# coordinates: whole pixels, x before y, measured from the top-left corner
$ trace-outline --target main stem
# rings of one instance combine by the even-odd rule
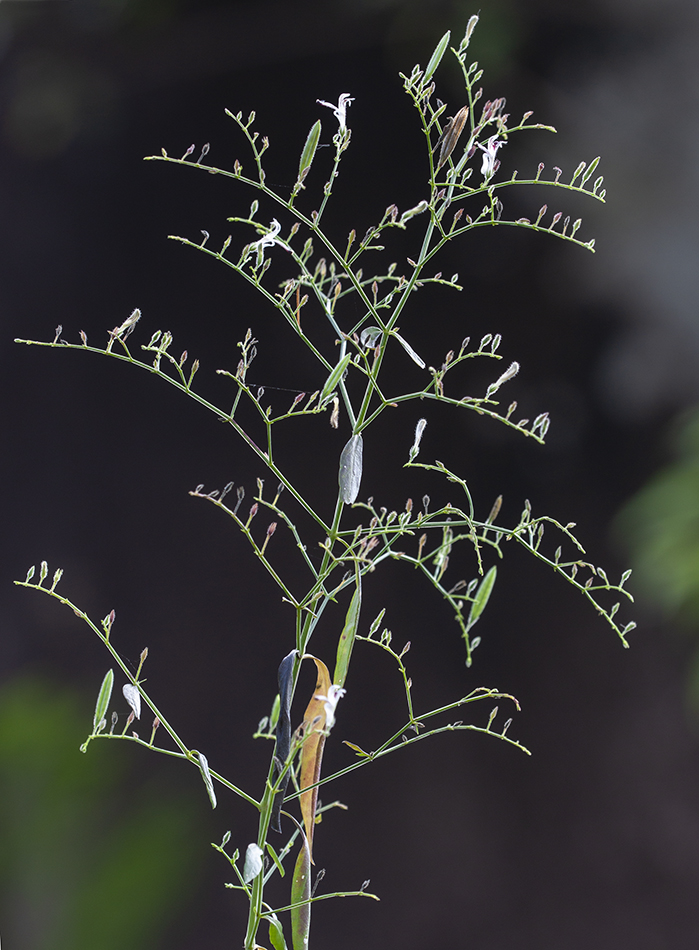
[[[244,950],[255,950],[256,944],[256,934],[261,921],[261,914],[264,885],[264,868],[253,880],[244,946]],[[274,760],[274,755],[271,762],[261,803],[257,843],[264,854],[266,850],[266,841],[270,823],[275,795],[273,782]]]
[[[257,945],[256,936],[262,917],[262,910],[264,886],[264,873],[262,872],[253,880],[245,941],[243,950],[254,950]],[[275,768],[274,753],[271,759],[263,797],[260,804],[260,817],[258,827],[257,844],[264,853],[271,820],[276,790],[273,779]],[[308,613],[297,634],[297,656],[294,664],[293,675],[292,698],[296,687],[302,659],[315,627],[327,602],[327,596],[313,613]],[[338,493],[329,539],[318,573],[318,577],[323,577],[331,562],[331,550],[337,540],[344,503]]]

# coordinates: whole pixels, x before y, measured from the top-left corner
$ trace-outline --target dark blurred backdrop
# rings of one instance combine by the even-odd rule
[[[109,657],[69,610],[10,583],[41,559],[65,569],[63,592],[97,619],[117,609],[114,640],[134,662],[147,644],[149,689],[191,747],[202,748],[214,768],[255,793],[270,749],[249,738],[273,699],[278,661],[291,647],[290,617],[241,538],[219,512],[186,494],[199,483],[218,488],[231,479],[252,491],[260,467],[225,427],[156,379],[91,355],[16,346],[13,337],[50,339],[59,323],[72,341],[81,329],[96,341],[140,306],[142,337],[164,328],[201,363],[202,391],[228,399],[218,367],[233,369],[246,327],[261,341],[253,381],[313,391],[312,367],[288,345],[277,317],[227,269],[166,239],[167,234],[226,236],[226,216],[245,213],[252,196],[235,182],[141,160],[142,156],[211,142],[211,163],[247,162],[243,140],[223,110],[257,110],[257,127],[271,137],[269,174],[284,184],[315,118],[334,124],[315,102],[351,92],[353,141],[338,181],[329,227],[362,234],[392,201],[406,208],[423,198],[422,135],[396,73],[426,59],[447,27],[457,42],[475,8],[462,0],[238,0],[4,0],[0,5],[0,119],[2,476],[0,768],[2,808],[0,935],[17,950],[107,950],[113,946],[221,950],[243,940],[244,906],[223,884],[231,874],[209,845],[229,829],[241,849],[254,837],[254,815],[223,793],[213,814],[195,770],[111,743],[79,755]],[[413,641],[409,667],[420,707],[482,684],[512,691],[524,705],[511,730],[535,752],[531,759],[477,735],[443,736],[356,773],[327,793],[350,807],[330,814],[317,835],[316,862],[328,870],[323,888],[358,887],[366,877],[383,900],[327,902],[314,909],[312,937],[317,948],[456,947],[502,950],[694,950],[699,942],[699,771],[696,720],[684,701],[688,646],[650,600],[640,599],[629,652],[573,591],[512,550],[478,631],[483,638],[471,671],[448,609],[397,567],[366,587],[368,620],[384,605],[395,636]],[[548,408],[554,420],[545,450],[463,413],[431,418],[422,452],[464,472],[483,510],[502,491],[505,518],[515,520],[526,497],[538,512],[575,522],[593,560],[618,575],[630,556],[612,520],[668,456],[664,434],[670,419],[699,400],[697,101],[699,89],[699,7],[691,0],[579,0],[485,0],[471,50],[485,68],[485,99],[505,95],[513,116],[530,109],[560,134],[533,133],[507,146],[516,167],[574,166],[601,153],[608,204],[561,198],[560,209],[584,216],[583,238],[597,237],[597,255],[518,229],[480,230],[448,251],[441,267],[460,274],[465,291],[422,290],[401,324],[416,349],[435,365],[465,336],[501,332],[503,355],[523,365],[510,390],[528,416]],[[359,651],[334,736],[366,745],[398,719],[395,671],[367,650]],[[400,508],[408,494],[444,496],[440,482],[402,468],[415,419],[406,413],[368,437],[362,494]],[[324,421],[288,443],[291,465],[330,502],[345,431],[331,432]],[[463,103],[456,73],[443,69],[438,94],[455,109]],[[325,754],[329,769],[348,763],[350,753],[336,741]],[[147,837],[149,801],[169,817]],[[96,886],[105,855],[115,855],[115,870]],[[118,849],[118,823],[131,830],[130,846]],[[334,644],[341,610],[323,628]],[[514,199],[539,207],[542,192]]]

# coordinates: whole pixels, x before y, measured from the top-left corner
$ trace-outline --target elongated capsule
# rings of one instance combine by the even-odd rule
[[[363,464],[363,440],[361,435],[353,435],[346,444],[341,454],[339,469],[339,482],[342,500],[346,504],[353,504],[357,498],[361,481]]]
[[[436,170],[439,170],[446,162],[454,150],[468,117],[469,107],[465,104],[448,123],[443,132],[439,142],[437,144],[441,143],[441,147],[438,165]]]

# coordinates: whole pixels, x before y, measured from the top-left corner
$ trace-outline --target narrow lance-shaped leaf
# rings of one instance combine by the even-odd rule
[[[96,732],[100,724],[105,718],[111,697],[114,680],[114,672],[111,668],[103,679],[96,704],[93,720],[93,728]]]
[[[207,758],[201,753],[197,753],[198,757],[198,762],[200,770],[211,804],[212,808],[216,808],[217,804],[216,794],[214,790],[212,777],[209,768]]]
[[[282,924],[276,916],[273,914],[268,918],[269,926],[269,938],[274,950],[288,950],[284,936]]]
[[[434,51],[425,70],[423,78],[423,84],[427,84],[434,74],[439,65],[448,46],[451,34],[448,30],[443,36]]]
[[[275,750],[274,754],[276,761],[276,776],[280,773],[290,754],[291,742],[291,730],[290,711],[293,681],[293,670],[297,651],[293,649],[282,661],[279,667],[278,674],[279,695],[280,699],[279,710],[279,718],[277,724]],[[289,777],[288,770],[282,780],[274,802],[270,823],[273,830],[281,833],[280,813]]]
[[[492,566],[486,574],[479,586],[476,592],[471,606],[467,623],[467,632],[473,627],[479,618],[486,606],[490,596],[496,579],[497,571],[496,566]]]
[[[361,575],[357,575],[357,585],[354,592],[347,612],[344,626],[338,643],[336,664],[332,682],[339,686],[344,686],[357,631],[360,613],[362,596],[361,583]]]
[[[301,790],[319,781],[325,741],[326,713],[325,703],[330,693],[331,682],[328,669],[322,661],[313,657],[318,673],[317,682],[311,699],[305,711],[302,725],[304,737],[300,760],[299,782]],[[318,786],[300,794],[300,805],[306,833],[311,863],[313,863],[312,850],[315,816],[318,794]]]
[[[363,440],[361,435],[353,435],[344,447],[340,457],[339,474],[339,482],[342,501],[346,504],[353,504],[356,500],[361,482],[363,463]]]
[[[299,164],[299,173],[298,177],[300,182],[304,180],[309,171],[316,152],[321,132],[321,123],[319,119],[312,127],[309,132],[302,152]]]
[[[293,950],[308,950],[311,912],[311,903],[301,903],[311,901],[311,855],[305,836],[301,832],[302,843],[294,870],[291,892],[291,904],[302,904],[290,910]]]

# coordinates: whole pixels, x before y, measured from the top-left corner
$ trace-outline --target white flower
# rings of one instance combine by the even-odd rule
[[[277,219],[272,219],[270,226],[270,230],[259,240],[248,245],[247,250],[247,256],[254,251],[257,255],[256,266],[260,267],[264,259],[264,249],[278,244],[286,250],[290,250],[277,238],[281,230],[281,226]]]
[[[414,441],[409,454],[409,460],[412,462],[417,456],[419,452],[420,444],[424,430],[427,424],[427,420],[421,417],[416,425]]]
[[[316,699],[324,702],[324,706],[326,718],[326,730],[329,732],[335,724],[335,712],[338,702],[346,693],[345,689],[336,685],[330,685],[327,696],[317,694]]]
[[[495,170],[496,155],[499,147],[506,143],[498,138],[497,134],[489,138],[485,146],[477,142],[479,148],[484,152],[481,169],[481,173],[486,180],[491,177]]]
[[[321,104],[333,110],[333,111],[339,123],[340,132],[346,129],[346,111],[348,106],[355,100],[347,92],[340,95],[337,106],[329,102],[318,99],[317,103]]]
[[[503,384],[517,375],[520,369],[519,362],[513,361],[505,372],[493,383],[488,386],[486,398],[490,398]]]

